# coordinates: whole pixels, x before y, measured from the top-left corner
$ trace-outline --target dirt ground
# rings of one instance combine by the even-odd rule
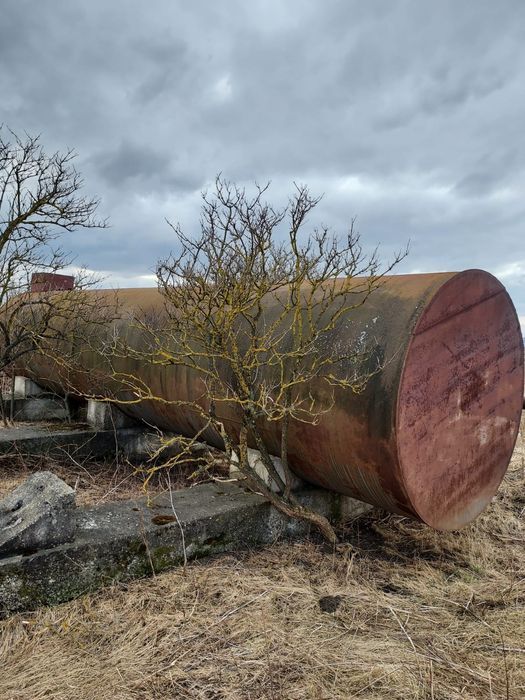
[[[473,524],[461,532],[439,533],[408,519],[378,512],[348,525],[342,533],[342,543],[333,551],[316,540],[292,545],[278,542],[259,551],[201,561],[155,577],[100,591],[55,608],[15,616],[0,623],[0,699],[5,700],[106,700],[155,700],[179,698],[210,700],[300,699],[463,700],[525,699],[525,452],[521,435],[507,477],[489,509]],[[125,470],[103,483],[101,474],[86,475],[79,471],[85,500],[121,497],[134,485]]]

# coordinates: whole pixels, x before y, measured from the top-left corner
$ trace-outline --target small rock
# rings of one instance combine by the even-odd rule
[[[3,499],[0,503],[0,556],[19,554],[50,548],[74,539],[76,526],[75,491],[50,471],[42,471],[32,475]]]

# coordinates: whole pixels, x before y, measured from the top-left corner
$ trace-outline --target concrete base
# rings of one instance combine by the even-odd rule
[[[272,491],[277,492],[278,488],[274,482],[269,476],[267,471],[261,459],[261,455],[259,451],[254,449],[248,448],[248,458],[250,466],[254,469],[257,474]],[[360,503],[365,509],[370,509],[371,507],[348,496],[337,494],[341,518],[344,520],[356,516],[356,504]],[[293,493],[304,492],[313,487],[296,475],[292,474],[291,490]],[[230,477],[242,481],[243,477],[242,473],[238,468],[238,456],[233,452],[230,468]],[[271,458],[278,473],[284,481],[284,471],[280,457],[271,455]],[[335,498],[335,493],[331,495]]]
[[[153,452],[162,445],[159,435],[139,426],[112,430],[97,430],[90,428],[69,427],[65,425],[57,429],[44,426],[27,425],[22,427],[0,429],[0,454],[15,452],[22,455],[39,454],[62,457],[67,453],[77,459],[115,457],[117,454],[132,462],[138,462],[149,460]],[[171,453],[169,449],[161,454],[166,459]]]
[[[13,420],[23,422],[54,421],[67,421],[69,417],[65,399],[45,390],[39,385],[27,377],[15,376],[13,395],[9,392],[3,394],[4,407],[9,415],[13,411]]]
[[[114,457],[118,455],[134,463],[147,461],[163,444],[160,435],[139,425],[135,427],[105,430],[98,430],[64,425],[56,428],[45,426],[28,425],[23,427],[9,428],[0,428],[0,454],[15,452],[22,455],[39,454],[61,457],[67,452],[77,459]],[[161,459],[167,459],[178,451],[176,446],[162,450]],[[168,438],[170,434],[165,433],[163,437]]]
[[[203,485],[158,496],[149,506],[143,499],[81,509],[77,511],[77,535],[74,541],[32,554],[0,558],[0,611],[5,613],[63,602],[116,581],[124,581],[157,573],[192,558],[253,547],[273,542],[279,538],[303,538],[311,529],[307,523],[287,518],[273,508],[259,495],[246,492],[234,484],[220,483]],[[340,496],[323,490],[312,489],[296,494],[302,503],[315,508],[333,520],[339,520],[343,516]],[[371,508],[365,504],[354,501],[354,517]]]
[[[23,376],[15,376],[14,385],[14,394],[20,398],[27,398],[41,396],[47,392],[42,387],[32,380]]]
[[[99,458],[109,457],[119,452],[119,444],[114,431],[99,431],[61,427],[55,430],[49,428],[28,425],[27,427],[0,429],[0,454],[6,454],[13,452],[23,455],[38,454],[52,457],[63,458],[65,454],[70,454],[75,460],[90,458]],[[125,441],[127,431],[122,431],[122,440]]]
[[[0,454],[15,452],[19,454],[44,454],[60,458],[68,454],[76,460],[95,458],[104,458],[118,455],[134,463],[149,460],[153,452],[162,445],[158,434],[147,431],[142,427],[124,428],[116,430],[71,429],[51,430],[34,426],[5,429],[0,431]],[[338,508],[343,519],[355,517],[357,504],[363,509],[370,509],[370,506],[347,496],[331,493],[329,497],[338,499]],[[296,477],[293,487],[294,493],[306,491],[312,488],[305,482]],[[230,476],[235,479],[242,477],[240,471],[233,466],[230,471]],[[161,455],[166,459],[171,453],[169,449]],[[256,457],[258,451],[252,450]]]
[[[250,465],[256,473],[271,490],[275,492],[279,490],[277,486],[270,477],[261,459],[261,453],[257,450],[248,447],[248,461]],[[238,467],[239,460],[237,454],[233,453],[230,468],[230,477],[238,479],[242,478],[242,473]],[[275,455],[270,455],[272,461],[277,472],[284,482],[285,481],[284,470],[281,459]],[[296,491],[301,489],[307,486],[305,482],[294,474],[292,477],[291,490]]]
[[[144,499],[76,509],[76,535],[74,541],[36,552],[27,552],[23,555],[0,555],[0,613],[7,613],[65,601],[114,581],[123,581],[161,571],[191,558],[266,544],[280,538],[300,538],[311,530],[307,523],[288,518],[277,511],[259,495],[243,490],[241,486],[229,483],[207,484],[157,497],[149,504]],[[89,457],[106,457],[117,452],[131,459],[147,459],[159,438],[140,427],[112,430],[56,429],[30,426],[0,430],[0,453],[70,455],[77,460]],[[297,500],[336,521],[354,518],[370,510],[371,506],[338,494],[305,486],[295,492]]]
[[[132,427],[139,424],[136,420],[127,416],[113,404],[109,402],[105,402],[89,399],[87,407],[87,423],[97,430],[108,430]]]
[[[64,400],[53,398],[44,397],[32,398],[19,398],[15,397],[13,409],[13,420],[21,422],[60,421],[65,421],[69,418],[67,409]],[[9,411],[10,403],[10,397],[6,398],[4,396]]]

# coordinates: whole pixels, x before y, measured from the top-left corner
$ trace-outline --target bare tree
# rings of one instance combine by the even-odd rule
[[[44,338],[53,338],[56,334],[65,332],[67,317],[77,316],[88,301],[80,292],[97,281],[90,275],[81,271],[76,277],[74,289],[60,294],[49,292],[31,293],[30,282],[33,273],[39,271],[55,272],[63,270],[72,263],[72,258],[61,249],[59,239],[64,232],[71,232],[78,228],[104,228],[107,222],[95,218],[98,200],[80,195],[83,181],[73,164],[76,154],[71,150],[61,153],[46,154],[40,142],[40,138],[27,135],[21,137],[5,127],[0,127],[0,372],[10,371],[19,359],[39,346]]]
[[[176,398],[168,401],[196,415],[203,428],[192,438],[176,438],[179,450],[166,461],[165,467],[185,461],[210,426],[220,434],[230,460],[235,453],[239,468],[251,489],[261,493],[283,513],[312,522],[330,542],[336,541],[333,528],[325,517],[300,505],[290,487],[292,478],[288,439],[291,421],[316,423],[322,414],[331,410],[336,387],[358,392],[380,367],[370,367],[368,348],[342,348],[333,341],[335,328],[382,283],[382,278],[407,252],[401,253],[381,272],[376,252],[365,256],[353,224],[344,238],[335,237],[326,226],[305,235],[303,229],[308,216],[320,201],[303,186],[297,186],[286,207],[277,210],[264,201],[268,186],[258,187],[251,197],[242,189],[218,178],[213,195],[203,195],[200,235],[188,237],[178,225],[173,227],[177,252],[159,263],[157,271],[158,284],[165,301],[163,314],[146,318],[138,315],[132,323],[141,330],[140,342],[132,344],[125,334],[115,336],[111,350],[112,378],[133,397],[129,401],[161,400],[142,379],[121,369],[120,357],[147,364],[188,368],[200,380],[201,392],[187,400]],[[279,425],[281,471],[277,467],[264,438],[264,427],[270,422]],[[250,445],[259,451],[265,474],[255,468],[249,454]],[[323,399],[311,392],[312,382],[323,384]],[[173,439],[164,443],[173,449]]]

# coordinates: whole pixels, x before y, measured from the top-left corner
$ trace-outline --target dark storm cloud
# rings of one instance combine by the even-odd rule
[[[380,241],[386,256],[412,239],[411,255],[404,264],[404,270],[456,269],[477,266],[499,273],[525,317],[525,250],[523,244],[525,157],[523,126],[525,122],[525,4],[520,0],[478,0],[469,4],[450,0],[341,0],[186,2],[179,0],[92,2],[3,0],[0,21],[0,120],[15,129],[39,132],[49,149],[75,147],[88,190],[100,194],[103,214],[111,216],[111,230],[77,233],[70,242],[82,261],[124,283],[144,284],[157,259],[170,248],[170,231],[163,218],[178,219],[189,229],[198,223],[199,191],[219,172],[241,182],[272,180],[275,199],[283,201],[294,180],[309,183],[314,191],[326,193],[317,216],[342,231],[355,214],[364,239],[371,247]]]
[[[91,165],[107,184],[119,190],[122,195],[133,191],[142,195],[156,193],[160,196],[164,191],[192,192],[201,182],[184,171],[177,173],[177,159],[171,154],[157,150],[146,144],[134,144],[124,139],[114,150],[98,152],[91,160]]]
[[[144,180],[160,174],[164,176],[169,167],[170,160],[168,155],[157,153],[146,146],[138,145],[124,141],[113,151],[100,153],[98,159],[100,173],[110,184],[117,185],[129,179],[137,179]]]

